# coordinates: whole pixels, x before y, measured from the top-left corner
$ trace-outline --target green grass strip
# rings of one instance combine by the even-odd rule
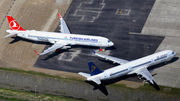
[[[180,89],[178,88],[169,87],[158,85],[160,89],[158,92],[152,85],[148,84],[143,84],[145,85],[138,87],[140,88],[130,88],[125,86],[127,85],[119,84],[111,84],[107,86],[111,86],[115,87],[128,89],[140,91],[147,91],[159,94],[169,95],[167,96],[171,95],[172,96],[180,97],[179,94],[180,96]],[[8,68],[0,67],[0,70],[9,71],[15,72],[18,73],[24,73],[32,75],[35,75],[47,77],[57,78],[60,79],[73,80],[81,82],[83,82],[85,81],[73,78],[63,78],[59,76],[46,74],[44,73],[32,71],[27,71],[19,69],[12,68]]]

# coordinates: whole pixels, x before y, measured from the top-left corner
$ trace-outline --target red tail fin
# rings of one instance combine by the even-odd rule
[[[12,30],[25,31],[14,19],[12,16],[7,16],[7,17],[11,31]]]

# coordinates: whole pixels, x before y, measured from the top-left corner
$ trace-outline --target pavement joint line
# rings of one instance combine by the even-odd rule
[[[166,65],[166,67],[176,68],[180,68],[180,67],[178,67]]]
[[[0,29],[2,25],[5,20],[5,19],[7,16],[14,3],[16,1],[14,0],[13,1],[10,6],[5,15],[2,21],[1,20]]]
[[[167,35],[163,35],[151,34],[139,33],[133,32],[129,32],[129,34],[130,34],[134,35],[132,34],[137,35],[142,35],[155,36],[168,37],[175,37],[180,38],[179,36],[176,36],[177,34],[175,36]],[[179,30],[180,30],[180,29],[179,28]]]
[[[175,38],[176,37],[180,30],[180,28],[175,35],[172,37]],[[165,49],[166,50],[169,46],[171,44],[171,40]]]

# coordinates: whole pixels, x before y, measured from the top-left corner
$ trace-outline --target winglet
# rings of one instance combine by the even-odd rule
[[[93,53],[95,54],[96,53],[92,48]]]
[[[37,55],[39,55],[37,51],[35,50],[34,50]]]
[[[60,14],[58,13],[57,13],[60,19],[61,18],[62,18]]]

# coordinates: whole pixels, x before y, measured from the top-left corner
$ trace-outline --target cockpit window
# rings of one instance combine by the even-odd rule
[[[112,41],[108,40],[108,44],[109,43]]]
[[[171,53],[174,54],[174,52]]]

